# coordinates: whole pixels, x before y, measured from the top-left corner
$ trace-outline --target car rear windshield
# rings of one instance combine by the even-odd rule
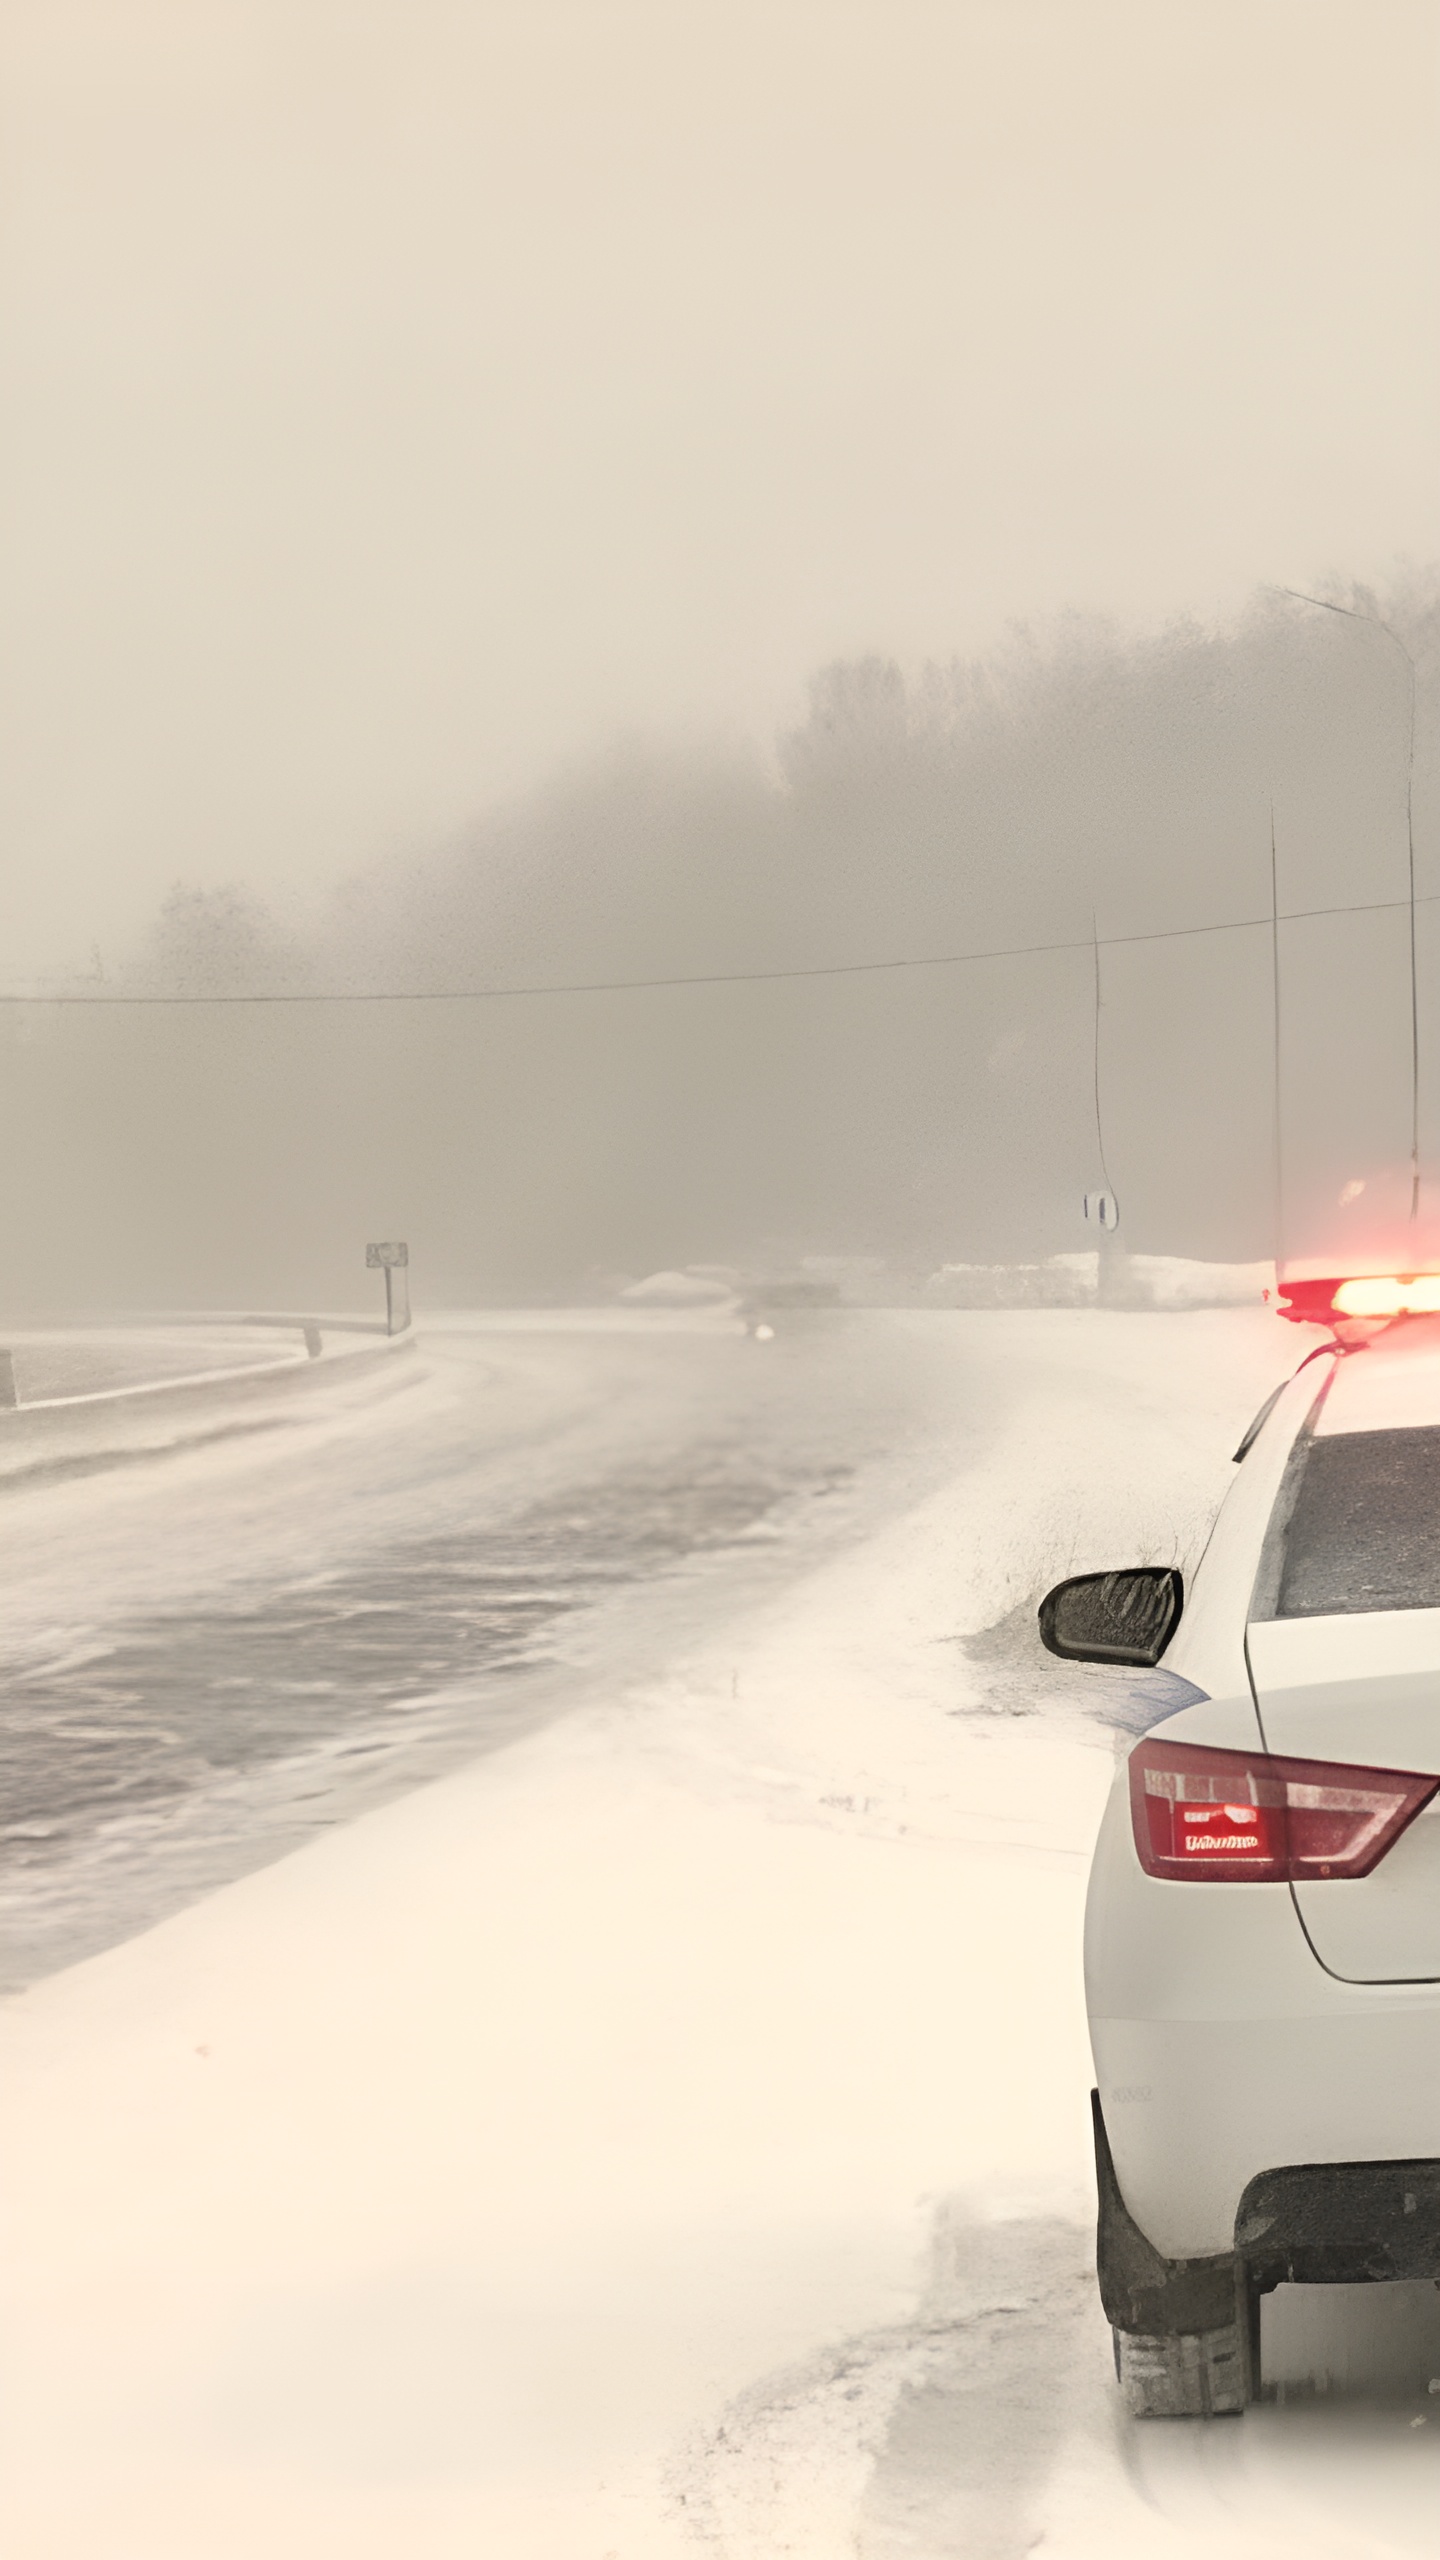
[[[1287,1617],[1440,1607],[1440,1425],[1365,1431],[1310,1438],[1297,1453],[1298,1473],[1283,1501],[1292,1503],[1278,1556],[1273,1605],[1261,1614]]]

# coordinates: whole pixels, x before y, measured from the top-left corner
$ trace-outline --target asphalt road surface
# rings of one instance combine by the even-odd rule
[[[117,1939],[337,1820],[562,1713],[621,1621],[660,1583],[695,1618],[722,1563],[724,1590],[843,1533],[871,1477],[898,1466],[918,1489],[961,1398],[980,1421],[995,1399],[980,1368],[963,1380],[937,1329],[854,1325],[830,1316],[797,1320],[764,1345],[724,1321],[624,1331],[435,1330],[393,1374],[358,1389],[342,1383],[219,1446],[111,1467],[100,1480],[1,1491],[9,1565],[0,1625],[0,1983],[11,1988]]]

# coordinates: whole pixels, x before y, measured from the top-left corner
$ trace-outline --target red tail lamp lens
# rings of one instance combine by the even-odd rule
[[[1369,1873],[1440,1787],[1440,1777],[1327,1762],[1246,1754],[1149,1738],[1135,1747],[1129,1762],[1132,1820],[1137,1850],[1145,1873],[1170,1880],[1281,1882],[1359,1877]]]

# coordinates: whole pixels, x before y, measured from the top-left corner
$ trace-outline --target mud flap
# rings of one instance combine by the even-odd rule
[[[1149,2338],[1202,2335],[1231,2327],[1241,2315],[1244,2330],[1250,2328],[1239,2299],[1246,2291],[1244,2272],[1232,2250],[1216,2256],[1171,2260],[1161,2255],[1132,2220],[1119,2189],[1097,2089],[1092,2098],[1098,2196],[1097,2268],[1102,2304],[1115,2330]]]

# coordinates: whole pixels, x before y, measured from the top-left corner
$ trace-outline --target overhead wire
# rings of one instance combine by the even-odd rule
[[[452,988],[300,989],[177,992],[124,989],[104,991],[75,987],[52,991],[0,988],[0,1006],[168,1007],[464,1003],[820,980],[952,967],[1001,960],[1149,944],[1220,934],[1273,929],[1277,919],[1268,915],[1138,932],[1059,938],[1042,942],[885,959],[748,970],[679,973],[654,976]],[[1283,923],[1404,910],[1407,899],[1391,899],[1291,910],[1277,920]],[[1423,896],[1416,903],[1435,903],[1434,896]]]

